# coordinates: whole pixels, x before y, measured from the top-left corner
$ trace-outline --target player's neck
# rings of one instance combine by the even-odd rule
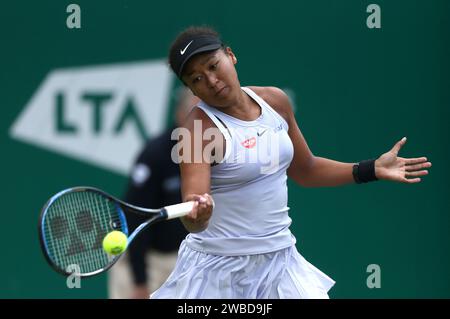
[[[245,91],[241,90],[235,102],[227,108],[223,110],[223,112],[238,119],[246,121],[252,121],[256,119],[260,116],[261,112],[260,107]]]

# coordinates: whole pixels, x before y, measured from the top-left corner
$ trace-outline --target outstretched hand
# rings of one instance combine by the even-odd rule
[[[431,162],[428,162],[426,157],[412,158],[406,158],[398,157],[398,154],[401,148],[406,142],[406,136],[396,143],[392,149],[378,158],[375,162],[375,175],[380,180],[387,180],[405,183],[417,183],[421,181],[420,177],[428,174],[427,168],[432,166]]]

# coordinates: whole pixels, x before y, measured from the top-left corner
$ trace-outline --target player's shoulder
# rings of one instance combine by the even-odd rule
[[[213,122],[207,114],[202,109],[197,106],[194,106],[187,116],[185,120],[182,124],[181,127],[188,128],[186,129],[192,130],[196,121],[201,121],[202,125],[202,132],[206,129],[211,127],[215,127],[214,123]]]
[[[293,115],[293,110],[290,101],[289,96],[281,89],[277,87],[272,86],[268,87],[250,86],[248,87],[253,91],[265,101],[276,111],[285,119],[289,122],[289,120]]]

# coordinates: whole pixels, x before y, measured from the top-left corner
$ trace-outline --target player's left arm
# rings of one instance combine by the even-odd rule
[[[294,148],[294,156],[290,166],[287,171],[289,177],[299,184],[306,187],[329,187],[355,183],[352,172],[354,163],[346,163],[316,156],[311,152],[295,118],[293,110],[288,97],[282,90],[274,87],[265,88],[266,101],[285,119],[290,127],[288,133],[292,141]],[[416,183],[422,181],[418,176],[428,175],[428,171],[425,168],[431,167],[431,163],[427,161],[427,157],[413,158],[402,158],[397,156],[400,149],[406,142],[406,139],[402,139],[394,145],[392,149],[381,156],[375,161],[375,174],[378,179],[388,180],[406,183]]]
[[[287,171],[288,176],[297,183],[305,187],[334,186],[345,184],[353,182],[352,171],[353,163],[343,163],[328,159],[315,156],[310,149],[298,125],[294,115],[293,109],[290,103],[289,98],[283,90],[275,87],[268,87],[264,89],[263,97],[287,122],[289,127],[288,134],[293,144],[294,150],[294,155],[290,166]]]

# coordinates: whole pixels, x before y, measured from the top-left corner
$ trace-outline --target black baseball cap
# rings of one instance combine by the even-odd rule
[[[172,62],[170,66],[179,78],[181,79],[181,75],[184,67],[190,58],[197,54],[216,50],[222,47],[223,45],[222,41],[217,37],[210,35],[197,35],[187,39],[182,43],[180,43],[179,47],[172,51],[170,59]]]

